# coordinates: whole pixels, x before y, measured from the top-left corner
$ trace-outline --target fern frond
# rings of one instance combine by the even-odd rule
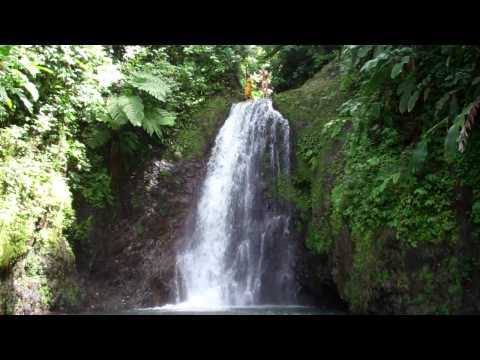
[[[90,128],[85,131],[84,135],[86,143],[89,147],[93,149],[98,148],[103,146],[109,142],[111,138],[111,130],[104,126],[98,127]]]
[[[110,97],[107,101],[107,110],[110,116],[108,120],[109,123],[114,130],[119,128],[128,122],[128,118],[124,112],[120,100],[119,102],[119,97]]]
[[[127,132],[122,132],[120,135],[120,147],[121,151],[128,154],[133,155],[137,152],[140,146],[140,141],[139,137],[135,133],[130,131],[125,131]]]
[[[167,82],[159,77],[147,72],[136,72],[132,74],[132,77],[127,81],[130,85],[140,90],[144,91],[155,98],[160,101],[165,101],[166,97],[170,91],[170,88]]]
[[[119,102],[121,106],[122,110],[128,119],[133,125],[138,127],[142,125],[142,122],[144,118],[144,106],[142,101],[140,97],[136,96],[119,96]]]
[[[111,118],[110,123],[113,128],[117,129],[122,126],[129,121],[135,126],[141,126],[144,116],[144,108],[142,100],[137,96],[117,96],[115,97],[111,97],[107,102],[107,109],[109,113]]]
[[[154,133],[159,137],[163,136],[162,135],[161,126],[173,126],[175,123],[176,115],[165,110],[161,109],[151,109],[145,112],[145,117],[143,121],[143,127],[148,134],[151,135]]]

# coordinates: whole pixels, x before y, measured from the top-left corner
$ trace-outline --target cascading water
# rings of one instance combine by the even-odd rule
[[[234,104],[227,119],[217,136],[196,210],[194,225],[189,235],[189,241],[177,259],[177,302],[195,307],[245,306],[267,304],[294,304],[296,288],[292,266],[294,262],[295,249],[290,232],[291,220],[290,206],[274,199],[268,187],[290,173],[290,145],[288,121],[278,112],[273,109],[271,101],[267,99]]]

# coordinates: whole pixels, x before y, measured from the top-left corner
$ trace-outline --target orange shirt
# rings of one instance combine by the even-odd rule
[[[249,98],[251,97],[252,89],[252,81],[250,80],[246,80],[244,88],[244,93],[245,97]]]

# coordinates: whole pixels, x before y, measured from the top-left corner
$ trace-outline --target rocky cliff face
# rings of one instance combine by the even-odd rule
[[[181,131],[177,140],[180,150],[175,153],[158,152],[153,158],[141,166],[123,182],[120,197],[123,209],[114,219],[107,214],[99,215],[90,237],[96,248],[94,252],[86,253],[80,263],[92,262],[83,273],[84,302],[81,311],[114,311],[131,308],[156,306],[175,301],[175,286],[174,281],[176,253],[196,199],[200,185],[205,173],[209,152],[215,138],[216,132],[228,115],[232,102],[240,100],[234,96],[222,95],[209,100],[201,110],[194,116],[190,126]],[[98,255],[92,259],[92,253]]]
[[[0,314],[33,315],[47,314],[53,309],[57,311],[64,311],[68,308],[77,305],[80,293],[77,283],[77,275],[72,250],[65,239],[61,238],[55,246],[45,247],[33,245],[12,267],[6,270],[4,274],[0,274]]]
[[[401,236],[387,224],[358,233],[341,215],[333,213],[332,194],[345,170],[346,142],[351,127],[349,119],[342,119],[337,108],[350,97],[341,87],[338,65],[331,63],[300,88],[280,93],[274,97],[274,105],[290,122],[294,139],[295,166],[292,181],[294,186],[283,194],[294,200],[299,214],[299,225],[303,230],[306,248],[306,253],[300,265],[299,278],[306,290],[321,298],[336,291],[354,312],[395,314],[402,313],[443,313],[474,312],[479,310],[479,272],[474,263],[479,251],[478,235],[469,217],[472,201],[472,195],[468,188],[448,188],[442,199],[451,205],[452,213],[448,215],[457,221],[453,241],[442,239],[442,234],[438,233],[430,240],[416,246],[409,246],[407,239],[415,239],[416,234],[414,230]],[[432,207],[429,212],[422,209],[408,216],[421,217],[422,224],[436,213]],[[420,177],[419,185],[436,196],[437,192]],[[391,201],[398,202],[412,191],[407,189],[403,195],[400,190]],[[336,136],[332,136],[326,129],[341,123]],[[370,193],[361,189],[359,196],[369,197]],[[372,211],[378,213],[383,210],[372,205]]]
[[[330,204],[330,192],[334,185],[336,165],[340,163],[342,141],[331,141],[321,135],[323,127],[336,117],[336,110],[346,95],[340,91],[340,85],[337,77],[338,69],[335,64],[330,64],[299,88],[281,93],[273,97],[274,105],[289,121],[292,129],[294,165],[293,178],[294,188],[288,190],[286,195],[297,204],[298,223],[302,229],[304,245],[303,254],[298,265],[298,278],[303,287],[303,293],[320,305],[342,305],[339,296],[343,294],[342,284],[351,267],[351,241],[346,233],[336,242],[329,230],[328,219]],[[314,237],[317,231],[322,231],[325,237],[330,237],[335,246],[334,251],[322,252],[315,248]],[[319,152],[309,154],[307,149],[311,143],[320,139],[322,143],[318,146]],[[316,158],[318,162],[314,167],[310,161]]]
[[[195,200],[204,169],[205,164],[203,160],[185,160],[171,161],[157,158],[148,162],[146,166],[131,176],[128,186],[124,188],[127,204],[127,212],[108,228],[102,241],[104,245],[102,253],[96,262],[88,279],[87,293],[88,307],[93,310],[116,310],[124,308],[145,307],[163,304],[174,300],[174,278],[176,249],[191,207]]]

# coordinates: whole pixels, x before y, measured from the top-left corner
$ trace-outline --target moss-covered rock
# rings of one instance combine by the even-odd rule
[[[293,130],[293,135],[295,166],[293,173],[293,184],[307,196],[303,197],[300,194],[300,204],[298,195],[292,198],[303,211],[303,217],[308,223],[308,231],[307,244],[312,251],[325,254],[332,249],[333,243],[331,234],[325,221],[326,215],[330,207],[330,192],[334,183],[335,173],[340,165],[341,145],[343,141],[334,137],[333,127],[338,127],[337,131],[349,129],[344,124],[344,119],[340,118],[336,109],[345,101],[347,94],[342,91],[337,75],[338,67],[336,63],[331,63],[322,69],[315,77],[308,81],[300,88],[276,95],[274,99],[274,106],[289,120]]]
[[[347,93],[342,91],[338,76],[338,64],[333,62],[324,67],[321,71],[299,88],[275,95],[273,99],[274,107],[280,111],[289,121],[292,129],[294,166],[292,173],[291,186],[282,188],[279,193],[295,203],[300,213],[299,227],[303,230],[307,247],[315,257],[307,256],[309,260],[303,273],[310,272],[309,276],[302,277],[303,285],[319,296],[324,296],[325,292],[319,284],[332,288],[334,281],[332,274],[339,273],[338,277],[348,272],[351,265],[349,261],[342,261],[339,271],[334,253],[345,254],[345,258],[349,259],[348,249],[350,238],[346,237],[346,243],[339,241],[335,243],[335,236],[331,229],[329,217],[331,197],[330,193],[334,185],[335,175],[341,164],[341,155],[342,139],[335,137],[338,133],[348,131],[346,120],[338,116],[337,109],[346,99]]]
[[[291,123],[294,146],[294,167],[290,186],[280,187],[280,194],[294,201],[300,214],[299,224],[304,236],[306,245],[313,257],[309,256],[306,266],[310,276],[301,279],[306,287],[321,297],[324,284],[332,284],[354,312],[393,313],[455,313],[474,310],[478,303],[473,294],[478,294],[480,281],[475,282],[475,266],[468,261],[479,251],[471,223],[467,219],[473,195],[466,196],[464,207],[458,206],[460,194],[446,164],[439,162],[430,169],[430,174],[412,179],[404,178],[404,146],[393,127],[378,130],[374,144],[356,130],[351,119],[340,116],[339,106],[349,99],[349,93],[342,90],[342,79],[335,61],[326,66],[313,78],[299,88],[274,96],[274,105]]]
[[[213,97],[207,100],[199,110],[194,113],[186,127],[180,130],[174,142],[174,147],[172,152],[178,157],[189,160],[191,159],[204,157],[206,152],[210,147],[220,126],[225,120],[228,115],[232,103],[241,101],[241,91],[229,91]]]
[[[15,134],[19,132],[14,126],[0,130],[0,142],[2,149],[0,153],[0,313],[15,314],[42,313],[73,305],[76,301],[76,296],[71,293],[76,291],[74,254],[64,234],[65,230],[71,225],[73,219],[72,200],[66,177],[55,162],[46,154],[37,152],[32,141],[19,142]]]

